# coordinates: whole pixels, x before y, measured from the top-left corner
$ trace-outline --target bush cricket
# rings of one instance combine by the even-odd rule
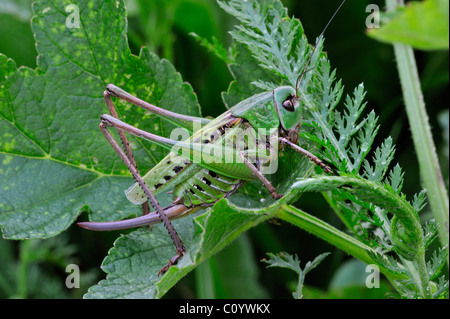
[[[159,275],[164,273],[185,254],[185,248],[170,220],[195,212],[233,194],[246,181],[259,179],[275,200],[282,197],[264,175],[282,148],[289,147],[306,156],[328,173],[333,173],[319,158],[297,145],[302,119],[302,107],[299,101],[298,90],[313,54],[326,29],[345,1],[340,5],[320,35],[314,47],[303,71],[298,77],[295,87],[281,86],[269,92],[260,93],[243,100],[221,115],[212,120],[174,113],[148,103],[126,92],[113,84],[108,84],[104,93],[104,98],[110,114],[101,115],[100,130],[132,174],[136,182],[124,193],[131,202],[142,207],[143,215],[132,219],[108,222],[81,222],[77,225],[90,230],[105,231],[138,227],[162,222],[168,231],[175,246],[176,253],[160,271]],[[193,131],[192,136],[181,142],[153,134],[134,127],[120,120],[112,101],[111,97],[116,97],[148,111],[191,131],[194,123],[201,124],[201,128]],[[125,132],[150,141],[172,151],[144,176],[140,175]],[[173,203],[163,209],[154,195],[173,189]],[[123,149],[109,131],[109,127],[116,128],[122,143]],[[155,211],[151,213],[149,202]]]

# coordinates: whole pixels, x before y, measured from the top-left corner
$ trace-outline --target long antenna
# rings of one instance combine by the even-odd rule
[[[316,49],[318,45],[329,25],[345,2],[347,0],[343,0],[342,2],[336,10],[333,15],[330,19],[325,27],[317,40],[312,52],[308,60],[304,70],[299,76],[296,81],[296,97],[300,85],[303,79],[305,73],[311,70],[312,69],[306,70],[309,65]]]

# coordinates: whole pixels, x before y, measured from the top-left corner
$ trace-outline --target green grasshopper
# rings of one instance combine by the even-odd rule
[[[143,215],[132,219],[108,222],[82,222],[77,225],[90,230],[105,231],[138,227],[163,222],[173,240],[177,253],[158,273],[163,274],[185,254],[185,248],[170,220],[195,212],[233,194],[247,181],[258,179],[263,183],[275,200],[282,197],[264,175],[269,167],[277,161],[277,155],[281,148],[289,147],[305,155],[328,173],[333,173],[319,158],[297,145],[302,119],[302,107],[299,102],[298,89],[318,43],[329,24],[345,1],[344,0],[336,11],[318,39],[304,70],[297,79],[296,87],[286,86],[279,87],[270,92],[264,92],[245,99],[215,119],[211,120],[174,113],[148,103],[111,84],[106,87],[104,98],[110,114],[101,115],[100,130],[130,171],[136,182],[125,192],[128,199],[133,203],[142,207]],[[112,97],[116,97],[142,108],[184,128],[194,134],[182,142],[152,134],[134,127],[120,120],[112,102]],[[165,158],[142,177],[139,172],[125,133],[129,133],[148,140],[171,151]],[[173,203],[162,209],[154,195],[173,189]],[[109,131],[108,127],[116,128],[122,143],[123,150]],[[154,207],[155,211],[151,214],[149,203]],[[203,126],[195,130],[195,123]]]

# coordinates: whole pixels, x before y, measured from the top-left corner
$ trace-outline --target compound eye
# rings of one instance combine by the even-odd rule
[[[285,100],[282,104],[282,105],[285,109],[286,110],[290,112],[293,112],[295,109],[293,104],[291,100],[289,99]]]

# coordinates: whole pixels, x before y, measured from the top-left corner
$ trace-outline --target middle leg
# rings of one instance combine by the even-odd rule
[[[246,158],[245,154],[242,150],[239,154],[244,163],[253,173],[257,178],[261,180],[271,194],[274,199],[276,200],[282,197],[283,196],[282,194],[278,194],[275,188],[270,182],[270,181],[266,179],[264,175]]]
[[[306,156],[313,162],[319,166],[326,172],[331,174],[333,173],[330,167],[323,163],[318,157],[306,150],[288,140],[289,139],[284,138],[280,138],[279,140],[282,144],[286,145],[303,154]]]

